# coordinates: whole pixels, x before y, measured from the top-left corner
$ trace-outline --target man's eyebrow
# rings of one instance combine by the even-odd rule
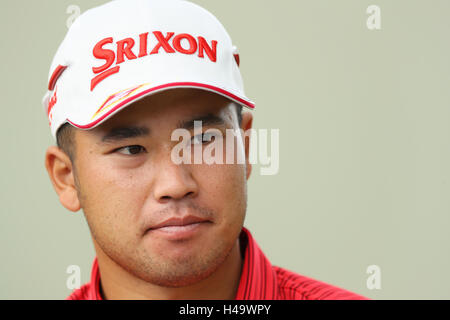
[[[208,113],[210,114],[201,115],[191,118],[193,119],[180,121],[178,124],[178,128],[183,128],[189,130],[194,128],[194,121],[202,121],[201,125],[203,126],[216,125],[224,125],[225,123],[224,119],[219,116],[212,114]]]
[[[110,130],[102,137],[101,142],[107,143],[118,142],[130,138],[134,138],[138,137],[147,136],[150,134],[150,128],[143,126],[128,126],[124,127],[117,127]]]

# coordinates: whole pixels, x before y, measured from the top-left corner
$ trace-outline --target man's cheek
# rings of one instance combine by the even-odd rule
[[[138,225],[133,221],[131,211],[134,209],[123,207],[120,202],[117,203],[112,203],[101,207],[97,205],[94,215],[95,227],[98,229],[103,238],[109,240],[107,241],[120,247],[126,244],[136,243],[139,232]]]

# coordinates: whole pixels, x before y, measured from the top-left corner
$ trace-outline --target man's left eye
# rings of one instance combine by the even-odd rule
[[[214,135],[213,135],[209,133],[203,133],[192,137],[192,144],[200,144],[207,143],[211,142],[214,138]]]
[[[145,148],[141,146],[137,145],[131,145],[133,146],[128,146],[117,149],[116,148],[116,152],[127,155],[135,155],[140,153],[145,150]]]
[[[215,135],[211,133],[203,133],[192,137],[192,143],[195,144],[199,144],[208,143],[214,140],[215,139]]]

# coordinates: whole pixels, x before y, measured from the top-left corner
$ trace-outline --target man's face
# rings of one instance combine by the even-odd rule
[[[238,129],[235,107],[225,98],[216,94],[196,89],[174,89],[148,97],[123,110],[98,127],[87,131],[75,130],[76,153],[75,172],[78,198],[83,209],[97,249],[101,251],[121,267],[143,280],[163,286],[176,287],[194,283],[206,277],[216,270],[225,259],[235,244],[244,222],[247,200],[248,164],[175,164],[171,158],[172,149],[180,141],[171,141],[172,131],[203,117],[215,119],[211,124],[202,123],[202,131],[212,128],[220,129],[225,139],[227,129]],[[153,227],[171,218],[179,218],[187,216],[195,216],[204,220],[195,227],[194,231],[176,235],[170,232],[171,228],[159,229]],[[224,146],[224,159],[231,148]],[[235,143],[242,143],[242,139],[235,139]],[[190,131],[194,137],[194,127]],[[126,130],[131,127],[140,129]]]

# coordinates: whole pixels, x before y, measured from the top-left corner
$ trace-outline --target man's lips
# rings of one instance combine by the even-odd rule
[[[209,222],[209,220],[195,216],[189,215],[190,216],[178,217],[172,217],[165,220],[150,227],[147,231],[152,230],[173,226],[184,226],[205,222]]]
[[[190,239],[194,237],[203,231],[204,231],[207,226],[210,225],[211,221],[206,219],[195,216],[189,215],[191,216],[177,217],[172,217],[150,227],[146,232],[160,239],[163,239],[171,241],[178,240],[185,240]]]

